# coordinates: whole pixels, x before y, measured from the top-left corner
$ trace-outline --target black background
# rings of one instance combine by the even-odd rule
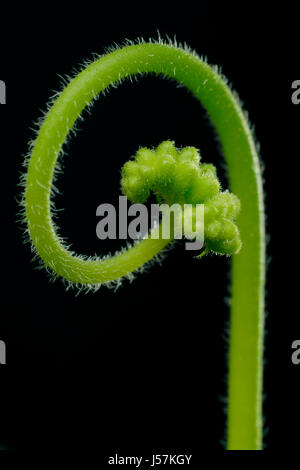
[[[227,302],[230,264],[228,259],[210,256],[198,261],[179,243],[166,257],[162,265],[156,264],[130,284],[126,280],[117,291],[101,288],[98,293],[76,296],[59,281],[51,283],[46,272],[35,269],[29,246],[22,243],[22,227],[16,222],[20,190],[17,185],[28,141],[34,136],[32,123],[39,118],[54,90],[61,89],[61,76],[72,73],[72,68],[114,43],[120,44],[126,38],[158,38],[157,31],[188,44],[211,63],[219,64],[244,103],[260,144],[265,183],[269,241],[268,250],[267,309],[265,355],[265,446],[269,451],[295,449],[299,440],[299,367],[291,363],[291,342],[300,338],[298,295],[298,168],[300,108],[291,103],[291,83],[300,77],[297,44],[298,16],[293,5],[285,4],[263,12],[257,5],[239,7],[214,5],[208,2],[155,4],[151,2],[107,6],[85,2],[79,5],[64,4],[5,11],[2,19],[0,77],[7,85],[7,104],[0,107],[1,131],[1,266],[2,270],[0,338],[7,343],[7,366],[1,366],[1,443],[9,447],[29,449],[88,446],[97,450],[103,460],[114,452],[135,455],[172,451],[193,453],[195,462],[203,452],[223,451],[226,422],[226,357],[229,320]],[[64,209],[57,220],[62,235],[68,238],[77,252],[86,254],[105,253],[120,247],[122,242],[101,243],[95,236],[96,208],[102,202],[115,203],[120,193],[120,167],[139,147],[156,145],[164,139],[174,139],[177,146],[193,145],[200,148],[204,160],[215,164],[225,188],[226,176],[214,132],[199,104],[183,89],[179,89],[170,81],[146,77],[135,83],[125,83],[97,101],[91,115],[86,114],[77,136],[69,141],[64,174],[59,177],[58,185],[62,192],[56,199],[56,206]]]

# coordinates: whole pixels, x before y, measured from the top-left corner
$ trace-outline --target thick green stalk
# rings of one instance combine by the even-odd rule
[[[107,260],[88,260],[74,254],[63,245],[56,232],[51,218],[50,205],[51,187],[57,158],[68,134],[81,112],[101,91],[124,78],[142,73],[162,74],[174,79],[188,88],[206,109],[214,125],[222,146],[228,169],[230,190],[240,198],[242,210],[238,220],[243,247],[239,254],[233,256],[232,267],[232,286],[230,332],[229,372],[228,425],[227,449],[262,449],[262,383],[264,308],[265,247],[263,198],[261,174],[252,134],[238,102],[221,76],[200,58],[186,50],[161,43],[143,43],[122,48],[102,57],[91,64],[72,80],[55,102],[45,119],[38,134],[29,162],[25,192],[26,216],[30,237],[43,262],[57,274],[71,282],[92,285],[115,280],[132,272],[149,260],[167,244],[168,240],[144,240],[124,253],[114,256]]]

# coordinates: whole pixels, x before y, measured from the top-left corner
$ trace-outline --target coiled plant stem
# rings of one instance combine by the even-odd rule
[[[231,297],[228,396],[227,449],[262,449],[262,396],[263,362],[264,299],[265,257],[264,210],[261,174],[253,137],[238,101],[220,74],[197,56],[189,51],[175,46],[161,43],[142,43],[115,50],[92,63],[76,76],[57,98],[41,126],[30,157],[25,188],[25,208],[29,234],[35,248],[45,264],[58,275],[73,283],[93,285],[118,279],[137,269],[159,252],[170,241],[146,239],[125,252],[106,260],[84,259],[69,251],[59,238],[51,218],[51,190],[57,158],[69,132],[82,111],[101,91],[123,79],[137,74],[152,73],[172,78],[190,90],[206,109],[215,128],[222,146],[228,170],[230,190],[240,198],[242,210],[238,220],[243,247],[239,254],[233,256],[231,275],[232,280]]]

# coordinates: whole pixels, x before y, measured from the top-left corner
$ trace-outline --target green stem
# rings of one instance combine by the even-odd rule
[[[169,241],[161,239],[146,239],[120,255],[116,255],[107,260],[85,259],[69,251],[58,237],[51,218],[50,203],[52,182],[57,159],[68,134],[81,112],[101,91],[124,78],[143,73],[161,74],[174,79],[188,88],[206,109],[216,129],[227,162],[230,190],[240,198],[242,210],[238,220],[243,247],[239,254],[233,256],[229,365],[228,433],[227,449],[262,449],[262,382],[264,307],[265,246],[264,225],[264,213],[262,183],[258,159],[252,135],[239,103],[223,79],[216,71],[194,54],[180,48],[160,43],[146,43],[125,47],[100,58],[85,69],[69,84],[55,102],[40,129],[30,158],[25,189],[25,209],[30,237],[43,262],[57,274],[74,283],[93,285],[118,279],[137,269],[159,252]]]

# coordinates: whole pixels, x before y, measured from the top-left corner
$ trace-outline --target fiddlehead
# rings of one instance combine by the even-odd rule
[[[56,274],[77,284],[95,285],[120,278],[137,269],[162,250],[170,241],[162,239],[146,239],[126,251],[107,260],[84,259],[68,250],[59,238],[51,217],[51,188],[57,160],[67,136],[81,112],[98,94],[124,78],[143,73],[152,73],[172,78],[189,89],[207,110],[219,137],[227,164],[230,188],[241,202],[242,211],[239,217],[239,228],[244,249],[233,256],[229,370],[228,448],[245,449],[259,449],[262,445],[262,357],[265,259],[264,212],[260,168],[251,131],[236,98],[218,72],[188,50],[161,43],[143,43],[122,48],[104,56],[92,63],[75,77],[56,100],[42,123],[29,160],[24,192],[25,216],[31,241],[42,260]]]

